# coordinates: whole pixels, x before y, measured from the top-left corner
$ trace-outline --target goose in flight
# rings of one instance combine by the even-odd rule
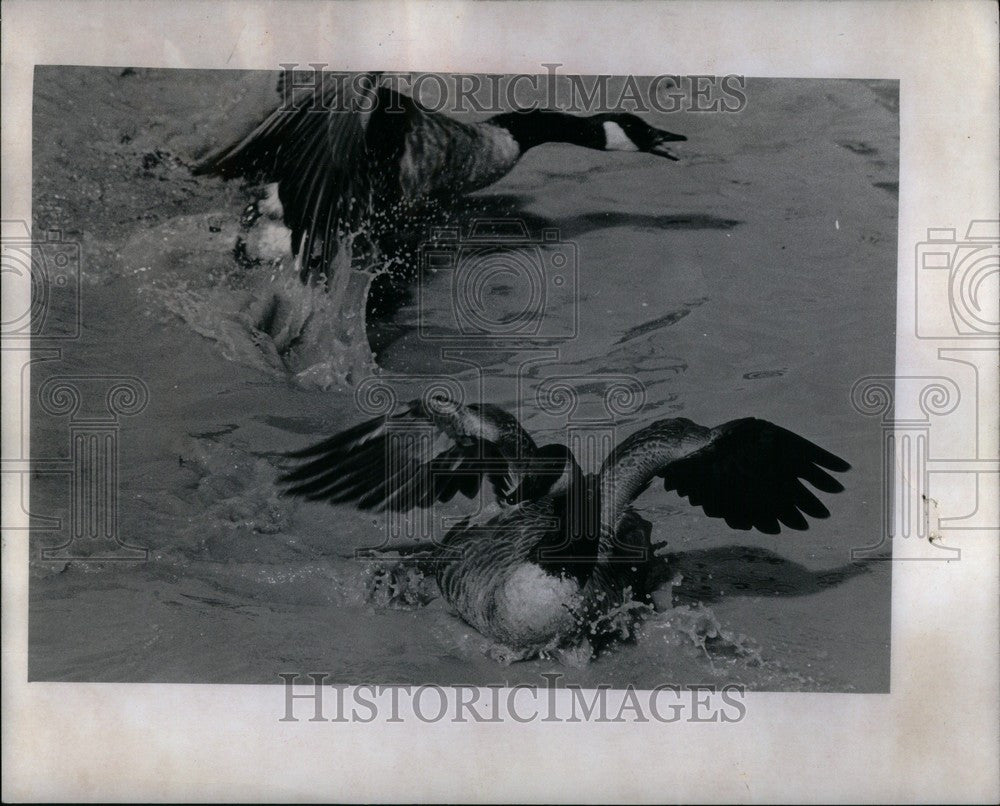
[[[378,74],[366,74],[348,87],[333,80],[319,81],[309,95],[291,108],[280,104],[239,140],[213,152],[194,165],[191,172],[269,184],[269,197],[259,206],[273,217],[282,217],[291,234],[291,249],[304,282],[328,272],[341,240],[363,229],[371,242],[398,229],[399,217],[427,202],[462,195],[486,187],[510,172],[525,152],[544,143],[568,143],[597,150],[641,152],[678,160],[670,145],[687,137],[652,127],[633,113],[607,113],[582,117],[556,111],[533,109],[501,114],[479,123],[465,123],[425,108],[415,100],[381,84]],[[259,215],[255,202],[244,219],[252,221]],[[286,76],[282,74],[278,91],[283,91]]]
[[[281,479],[286,493],[315,501],[352,502],[361,509],[407,511],[449,501],[458,493],[473,499],[488,482],[500,507],[492,516],[463,519],[436,542],[422,544],[421,561],[431,568],[445,599],[465,621],[501,648],[500,658],[511,660],[584,649],[587,657],[617,635],[627,635],[641,611],[650,609],[657,575],[649,524],[632,507],[633,500],[657,479],[711,517],[723,519],[731,528],[769,533],[808,529],[807,518],[827,518],[830,512],[804,482],[825,493],[838,493],[844,487],[826,471],[846,472],[848,463],[793,432],[763,420],[744,417],[709,429],[684,418],[661,419],[632,434],[612,451],[597,474],[584,474],[570,450],[559,443],[539,447],[512,415],[493,405],[461,405],[443,393],[403,405],[390,415],[369,420],[289,456],[298,463]],[[406,437],[415,426],[434,434],[433,444]]]

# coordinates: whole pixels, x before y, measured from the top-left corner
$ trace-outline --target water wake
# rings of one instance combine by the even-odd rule
[[[205,232],[213,220],[205,216],[189,216],[173,220],[132,240],[123,250],[122,260],[140,285],[140,291],[162,311],[177,317],[195,332],[217,344],[225,359],[291,378],[298,386],[323,389],[352,386],[377,368],[367,340],[365,314],[370,284],[380,271],[374,263],[359,268],[347,244],[330,270],[331,280],[306,285],[301,282],[289,259],[271,261],[235,259],[231,245],[236,241],[218,238],[206,245]]]

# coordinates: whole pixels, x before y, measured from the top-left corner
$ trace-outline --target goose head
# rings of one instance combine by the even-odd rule
[[[668,144],[688,140],[685,136],[651,126],[636,115],[629,113],[611,113],[597,116],[594,120],[601,125],[604,135],[604,151],[634,151],[648,153],[675,161],[679,159]]]
[[[582,479],[582,472],[573,454],[566,446],[558,444],[549,444],[541,447],[531,463],[531,471],[507,498],[506,503],[515,504],[536,500],[548,495],[555,495],[567,492]]]
[[[597,150],[639,152],[679,160],[667,144],[687,140],[686,136],[652,127],[634,113],[606,113],[585,117],[550,110],[528,109],[496,116],[487,121],[489,125],[501,127],[508,131],[522,152],[545,143],[563,142]]]

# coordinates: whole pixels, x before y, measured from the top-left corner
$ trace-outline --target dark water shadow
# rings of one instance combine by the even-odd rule
[[[657,585],[664,584],[680,574],[683,580],[673,588],[675,604],[713,603],[725,598],[745,596],[768,597],[780,596],[785,597],[810,595],[841,584],[871,570],[871,563],[855,562],[817,572],[766,549],[751,546],[734,545],[716,548],[663,554],[664,564],[657,572]]]
[[[574,239],[593,231],[610,228],[625,227],[648,231],[731,230],[744,222],[736,219],[723,218],[701,213],[689,213],[665,215],[653,215],[616,212],[594,212],[559,220],[557,224],[561,237],[568,239]]]
[[[694,309],[708,301],[707,296],[685,303],[677,309],[653,320],[648,321],[628,329],[614,344],[618,345],[625,343],[639,337],[673,325],[685,317]]]
[[[517,194],[482,194],[463,199],[454,205],[449,213],[455,224],[470,224],[477,218],[515,218],[523,222],[532,239],[538,239],[541,229],[557,229],[561,239],[574,239],[597,230],[620,227],[648,230],[730,230],[742,224],[741,220],[719,217],[699,212],[680,213],[657,215],[632,213],[617,211],[593,211],[569,217],[549,218],[524,209],[535,200],[532,196]]]

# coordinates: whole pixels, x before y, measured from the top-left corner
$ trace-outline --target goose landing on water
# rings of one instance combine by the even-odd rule
[[[464,123],[422,107],[417,101],[380,84],[376,73],[367,77],[368,94],[375,99],[373,112],[355,112],[359,95],[352,96],[332,79],[322,82],[291,111],[280,106],[241,139],[207,156],[193,167],[193,173],[245,179],[270,185],[264,204],[256,202],[249,207],[243,221],[253,223],[263,214],[266,222],[281,218],[290,232],[290,248],[304,282],[325,275],[329,281],[339,244],[350,234],[362,231],[372,244],[400,229],[400,217],[429,201],[460,196],[491,185],[512,170],[525,151],[546,143],[567,143],[598,150],[640,152],[677,160],[670,143],[687,140],[685,136],[653,128],[634,114],[610,113],[580,117],[556,111],[534,109],[497,115],[481,123]],[[273,241],[285,242],[272,225],[263,229]]]
[[[839,493],[844,487],[825,471],[848,471],[849,464],[802,437],[769,422],[746,417],[709,429],[684,418],[661,419],[629,436],[607,458],[598,474],[585,475],[569,449],[556,443],[539,447],[512,415],[492,405],[461,405],[439,394],[404,406],[390,416],[373,419],[289,456],[301,462],[281,479],[289,494],[333,503],[352,502],[363,509],[409,510],[451,500],[458,492],[472,499],[488,480],[500,506],[499,513],[476,522],[467,517],[435,543],[409,551],[435,575],[443,595],[465,621],[500,647],[495,655],[507,661],[551,654],[586,659],[610,639],[628,634],[642,611],[653,607],[652,593],[663,577],[650,540],[651,525],[631,508],[632,501],[659,476],[666,491],[674,490],[713,518],[723,518],[731,528],[778,534],[782,525],[795,531],[809,528],[806,517],[825,518],[830,513],[803,481],[825,493]],[[430,451],[420,451],[395,428],[433,425],[436,436]]]

